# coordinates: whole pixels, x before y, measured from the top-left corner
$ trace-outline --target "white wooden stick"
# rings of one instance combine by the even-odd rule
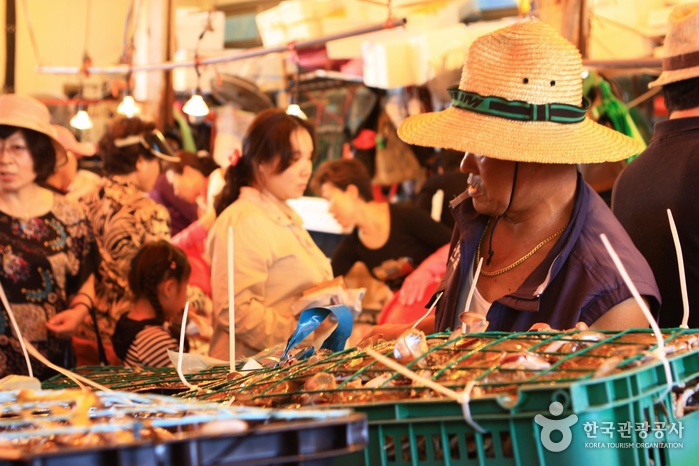
[[[620,259],[604,233],[599,235],[603,243],[624,281],[631,292],[635,300],[642,310],[644,315],[651,327],[658,343],[658,347],[652,354],[663,363],[666,375],[667,385],[665,392],[659,398],[663,398],[672,388],[672,375],[669,363],[667,359],[666,354],[663,337],[658,325],[651,313],[646,303],[642,298],[632,281]]]
[[[469,312],[473,296],[476,289],[477,282],[479,277],[483,261],[483,257],[481,257],[477,266],[469,292],[467,298],[464,308],[463,312]],[[466,333],[466,324],[464,321],[462,324],[462,333]]]
[[[112,391],[112,390],[98,383],[77,374],[69,370],[54,364],[44,357],[36,347],[30,342],[24,339],[17,323],[3,287],[0,283],[0,298],[8,314],[21,347],[27,364],[29,377],[33,377],[32,367],[30,363],[29,354],[48,367],[64,375],[74,381],[82,390],[86,390],[85,384],[103,391]]]
[[[432,304],[424,315],[422,316],[413,324],[412,328],[417,328],[418,325],[427,317],[428,317],[435,307],[441,298],[444,292],[445,291],[441,291],[435,299]]]
[[[184,344],[186,333],[187,318],[188,314],[189,305],[189,301],[187,301],[184,309],[180,333],[179,348],[178,354],[177,373],[182,383],[190,389],[197,389],[200,388],[196,385],[190,384],[183,375],[182,368],[184,348]]]
[[[57,371],[58,372],[74,381],[81,389],[86,390],[85,385],[89,385],[97,390],[111,392],[112,390],[100,384],[64,368],[56,365],[51,362],[43,356],[36,347],[33,346],[31,342],[25,341],[27,349],[32,356],[48,367]]]
[[[684,262],[682,250],[675,222],[671,210],[667,209],[668,218],[675,247],[677,258],[681,291],[681,295],[683,304],[683,318],[680,327],[687,329],[688,327],[689,307],[687,287]]]
[[[462,392],[457,392],[427,378],[421,376],[415,373],[406,367],[376,351],[368,347],[365,352],[382,364],[409,378],[414,381],[448,397],[462,405],[462,410],[464,414],[466,422],[477,431],[481,433],[488,432],[470,418],[470,409],[467,407],[470,400],[470,393],[475,385],[473,381],[466,385],[466,389]]]
[[[25,341],[23,337],[19,327],[16,321],[8,299],[6,296],[4,289],[0,282],[0,299],[9,317],[15,333],[15,335],[19,342],[23,353],[25,358],[26,363],[29,377],[33,377],[33,372],[27,349],[25,345]]]
[[[235,295],[234,284],[234,253],[233,255],[234,243],[233,226],[229,224],[228,231],[228,290],[229,312],[229,350],[230,372],[235,372],[235,304],[234,299]]]

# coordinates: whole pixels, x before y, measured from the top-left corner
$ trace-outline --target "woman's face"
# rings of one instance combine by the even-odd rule
[[[261,164],[259,168],[261,186],[272,194],[281,201],[302,197],[312,173],[312,164],[313,142],[310,134],[304,129],[296,129],[291,135],[291,144],[293,152],[293,160],[288,168],[280,173],[276,173],[276,168],[279,162],[278,157],[273,163],[265,164]]]
[[[191,203],[195,203],[197,199],[203,192],[206,179],[201,172],[186,165],[180,175],[173,170],[168,170],[166,174],[168,180],[173,187],[174,194],[181,199]]]
[[[495,216],[502,214],[508,207],[511,195],[514,173],[515,162],[499,160],[466,152],[461,163],[461,171],[470,175],[468,179],[468,193],[472,199],[475,210],[481,214]]]
[[[325,182],[321,187],[321,196],[329,202],[329,206],[328,210],[339,224],[345,229],[354,227],[356,222],[354,213],[357,200],[353,190],[354,186],[349,186],[347,191],[344,191],[330,182]]]
[[[17,131],[4,139],[0,139],[0,192],[5,193],[17,192],[30,185],[34,184],[36,177],[36,173],[34,169],[34,161],[28,148],[27,143],[21,131]]]
[[[137,180],[137,184],[140,189],[145,192],[149,192],[154,188],[157,178],[160,173],[160,159],[156,158],[147,159],[139,156],[139,158],[136,164]]]

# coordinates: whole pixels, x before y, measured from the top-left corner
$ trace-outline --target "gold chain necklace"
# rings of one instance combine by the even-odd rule
[[[562,234],[567,227],[567,223],[559,230],[536,245],[532,250],[511,264],[501,269],[492,272],[488,272],[481,269],[480,274],[487,277],[494,277],[505,273],[513,269],[527,260],[542,247]],[[487,225],[479,240],[476,252],[475,261],[476,265],[480,262],[482,241],[486,231],[487,231]]]

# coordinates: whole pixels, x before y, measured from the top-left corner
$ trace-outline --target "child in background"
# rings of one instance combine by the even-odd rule
[[[187,257],[181,249],[163,240],[147,243],[139,250],[132,262],[128,277],[128,282],[133,301],[133,308],[118,321],[113,338],[115,352],[127,366],[164,367],[171,365],[166,350],[178,350],[178,340],[166,328],[166,324],[172,329],[179,326],[172,323],[186,304],[186,290],[191,270]]]

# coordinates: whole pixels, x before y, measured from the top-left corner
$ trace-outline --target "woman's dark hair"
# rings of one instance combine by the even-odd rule
[[[122,147],[116,147],[114,141],[125,138],[129,136],[147,133],[157,128],[154,123],[144,121],[137,117],[128,118],[124,117],[120,117],[111,122],[98,144],[98,152],[102,158],[103,164],[103,168],[105,175],[125,175],[136,171],[136,164],[140,156],[148,160],[155,158],[153,154],[141,144],[137,143]]]
[[[292,133],[298,129],[304,129],[309,133],[313,141],[313,157],[315,157],[316,144],[314,128],[310,122],[288,114],[283,109],[276,108],[264,110],[257,114],[247,131],[242,144],[242,154],[236,164],[228,167],[225,174],[226,183],[221,192],[216,198],[214,204],[217,216],[239,197],[241,187],[250,186],[255,179],[259,165],[279,160],[276,173],[283,173],[294,161],[294,156],[291,140]]]
[[[164,323],[164,312],[158,297],[158,285],[166,280],[174,278],[179,284],[188,280],[191,272],[191,267],[187,257],[181,249],[164,240],[159,240],[146,243],[141,247],[132,260],[128,278],[128,283],[134,298],[147,298],[155,310],[157,319],[160,323]]]
[[[0,125],[0,139],[6,139],[17,131],[21,132],[25,140],[34,165],[34,171],[36,175],[35,181],[38,185],[42,183],[54,172],[56,161],[56,152],[51,138],[44,134],[30,129],[6,125]]]
[[[699,106],[699,77],[696,77],[663,85],[662,90],[665,102],[668,112],[691,109]]]
[[[373,194],[370,175],[364,163],[356,159],[336,159],[338,160],[327,161],[321,164],[316,170],[310,182],[311,188],[316,194],[320,194],[322,185],[329,182],[343,191],[347,190],[348,186],[353,185],[357,187],[360,197],[364,200],[368,202],[373,200]]]
[[[213,159],[207,151],[199,151],[196,154],[190,151],[180,150],[175,153],[180,158],[180,162],[172,163],[174,162],[168,163],[165,167],[165,171],[171,170],[180,175],[184,172],[184,167],[188,166],[193,168],[200,172],[204,177],[208,177],[212,172],[219,168],[219,166]]]

